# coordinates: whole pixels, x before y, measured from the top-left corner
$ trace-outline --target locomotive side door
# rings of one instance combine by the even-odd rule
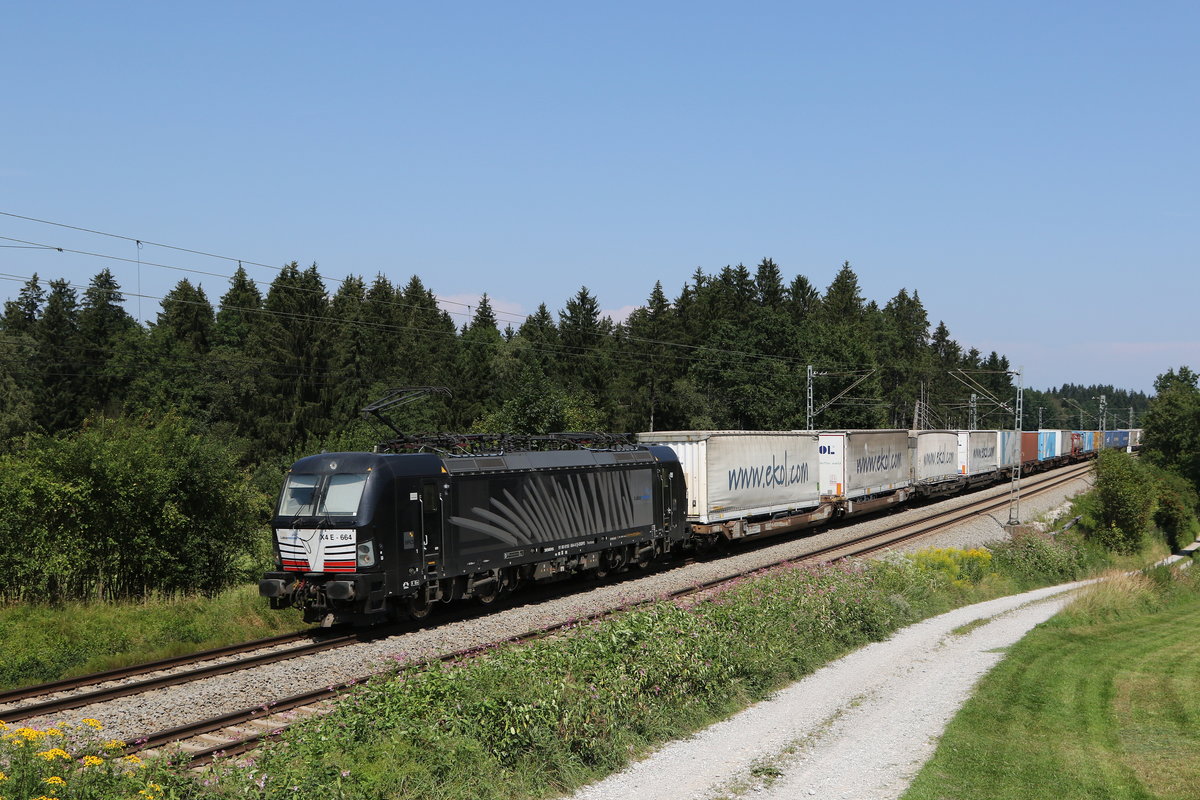
[[[672,513],[673,499],[671,474],[669,470],[659,467],[660,488],[659,495],[661,525],[664,533],[669,535],[672,529]]]
[[[443,524],[442,501],[437,480],[423,479],[420,485],[420,497],[422,528],[421,550],[423,554],[425,574],[430,577],[437,576],[442,569]]]
[[[681,521],[680,517],[682,502],[681,498],[682,490],[682,474],[676,475],[677,470],[670,465],[664,465],[659,471],[660,476],[661,500],[661,518],[665,533],[669,536],[677,534]]]

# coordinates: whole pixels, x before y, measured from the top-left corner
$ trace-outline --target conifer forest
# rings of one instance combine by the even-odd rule
[[[672,297],[656,282],[643,305],[618,325],[602,315],[600,301],[584,286],[555,313],[544,303],[518,325],[501,325],[485,295],[460,327],[417,275],[402,286],[383,276],[332,281],[293,262],[262,288],[240,267],[215,304],[201,287],[184,278],[165,297],[155,319],[141,326],[125,309],[121,286],[106,268],[81,292],[62,280],[29,279],[5,305],[0,331],[0,442],[28,433],[54,434],[74,430],[89,417],[160,417],[171,412],[235,447],[243,464],[256,464],[284,454],[339,444],[370,446],[359,419],[362,407],[395,386],[443,386],[451,392],[398,410],[405,431],[541,432],[576,430],[616,432],[681,429],[800,429],[806,426],[808,367],[814,367],[814,427],[827,429],[885,427],[961,428],[970,425],[970,394],[977,394],[975,427],[1013,427],[1012,414],[986,399],[988,394],[1012,405],[1016,382],[1008,358],[958,343],[944,323],[933,324],[917,290],[901,289],[883,304],[863,298],[855,272],[847,262],[823,292],[801,274],[789,281],[769,257],[752,270],[740,264],[709,275],[699,268]],[[1098,427],[1096,398],[1103,393],[1114,415],[1145,409],[1147,397],[1106,386],[1064,386],[1045,393],[1026,391],[1024,428],[1043,426]]]

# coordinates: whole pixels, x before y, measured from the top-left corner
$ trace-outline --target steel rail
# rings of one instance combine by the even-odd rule
[[[308,631],[274,636],[197,652],[109,670],[0,692],[0,706],[29,698],[111,681],[213,659],[300,640],[310,636]]]
[[[215,676],[350,645],[363,640],[362,636],[355,634],[348,634],[319,640],[299,646],[234,661],[206,666],[184,672],[164,675],[117,686],[78,694],[34,704],[22,706],[3,712],[4,721],[18,721],[82,707]]]

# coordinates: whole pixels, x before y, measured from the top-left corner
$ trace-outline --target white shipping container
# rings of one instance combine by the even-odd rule
[[[972,476],[994,471],[998,468],[999,432],[994,430],[958,430],[959,470],[962,475]]]
[[[958,473],[958,437],[954,431],[933,431],[923,430],[913,432],[916,442],[912,466],[914,482],[924,483],[941,481],[956,477]]]
[[[819,505],[817,435],[809,432],[674,431],[637,434],[638,443],[666,445],[678,455],[684,473],[688,496],[688,520],[703,524],[812,508]]]
[[[822,497],[838,497],[850,499],[903,488],[910,486],[911,476],[907,430],[855,430],[820,432],[820,488]]]

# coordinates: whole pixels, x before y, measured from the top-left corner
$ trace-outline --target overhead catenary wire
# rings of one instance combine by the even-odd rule
[[[645,357],[660,363],[663,359],[686,363],[718,362],[727,370],[751,378],[759,377],[743,363],[734,364],[733,359],[752,359],[761,362],[758,367],[774,363],[794,367],[805,366],[805,360],[765,353],[731,350],[634,336],[617,326],[615,331],[587,331],[588,334],[697,353],[692,357],[661,352],[625,352],[618,356],[614,352],[598,353],[586,346],[554,345],[527,346],[534,351],[561,356],[605,357],[612,361],[641,362]],[[134,259],[1,236],[4,240],[17,242],[31,249],[48,249],[90,257],[138,264],[140,285],[140,265],[232,280],[233,275],[157,262],[148,262],[141,259],[141,247],[147,245],[237,263],[239,267],[249,265],[280,272],[297,264],[293,263],[282,267],[246,259],[68,224],[0,210],[1,216],[132,242],[139,249]],[[397,326],[360,320],[337,320],[338,322],[454,337],[458,333],[411,326]],[[437,303],[458,305],[468,309],[468,313],[441,309],[448,314],[469,316],[470,304],[440,298],[430,293]],[[909,364],[875,366],[908,373],[921,372],[919,368]],[[291,286],[288,291],[317,293],[328,298],[329,294],[323,290]],[[357,276],[340,279],[325,276],[315,272],[320,280],[343,284]],[[412,308],[415,304],[384,300],[380,305]],[[532,316],[493,310],[494,315],[527,319]],[[139,304],[138,321],[141,325],[140,303],[142,298],[164,300],[138,291],[136,295]],[[231,308],[250,313],[288,313],[270,311],[266,309]],[[825,371],[821,377],[851,374]],[[257,285],[272,283],[265,280],[251,279]],[[297,319],[314,318],[308,315],[292,315]],[[321,321],[330,321],[326,315]]]
[[[186,247],[162,243],[120,234],[17,214],[12,212],[0,211],[1,216],[107,237],[143,245],[148,245],[225,261],[240,265],[247,264],[279,272],[287,268]],[[646,343],[691,350],[712,349],[704,345],[692,345],[684,343],[650,339],[628,335],[628,339]],[[733,355],[750,358],[771,359],[801,366],[800,360],[753,352],[722,350]],[[171,265],[146,262],[139,262],[152,266],[229,279],[233,276]],[[57,248],[61,251],[127,262],[132,260],[125,258],[63,248]],[[470,317],[470,304],[440,298],[435,295],[436,302],[463,306],[468,312],[446,312]],[[493,310],[493,314],[514,317],[522,322],[532,315]],[[321,275],[318,271],[317,276],[325,281],[342,284],[350,279],[339,279]],[[593,335],[604,336],[604,332],[588,332]],[[254,280],[257,285],[270,282]],[[25,244],[38,244],[30,241]],[[0,239],[9,239],[0,235]]]
[[[340,319],[301,313],[280,311],[262,308],[231,306],[222,306],[224,310],[277,317],[295,321],[307,321],[325,323],[332,321],[345,325],[377,330],[429,334],[455,340],[461,340],[456,332],[406,325],[396,325],[363,320]],[[599,352],[594,349],[565,345],[540,346],[531,344],[526,346],[530,350],[556,356],[569,355],[576,357],[603,359],[633,365],[643,364],[646,358],[673,360],[689,363],[705,363],[712,360],[692,356],[638,352]],[[30,276],[21,276],[8,273],[0,273],[0,279],[9,281],[30,280]],[[212,304],[190,300],[174,299],[179,303],[198,306],[205,305],[212,309]],[[743,377],[759,377],[741,363]],[[163,300],[164,298],[146,294],[145,299]],[[73,289],[87,288],[76,284],[68,284]]]
[[[276,271],[280,271],[283,267],[243,258],[240,258],[174,245],[79,226],[17,214],[0,210],[0,215],[31,222],[127,241],[230,262],[236,262],[239,266],[248,265]],[[439,302],[470,308],[470,304],[439,298]],[[496,312],[523,319],[527,316],[511,312]],[[322,276],[325,280],[341,283],[339,279]]]
[[[620,333],[621,338],[641,343],[718,355],[734,358],[748,358],[798,367],[808,365],[804,360],[769,354],[731,350],[704,345],[692,345],[664,340],[654,340]],[[182,272],[201,274],[231,280],[234,276],[141,260],[140,264]],[[138,263],[135,259],[67,248],[55,248],[64,252],[129,263]],[[287,291],[312,294],[328,297],[328,292],[289,285]],[[569,345],[555,346],[581,354],[589,353],[589,348]],[[413,303],[399,303],[388,300],[380,305],[413,308]],[[139,293],[123,292],[126,295],[162,300],[166,298]],[[14,279],[32,280],[34,276],[16,276],[10,273],[0,273]],[[0,239],[36,244],[40,243],[0,236]],[[598,337],[610,336],[614,333],[595,332]],[[422,330],[411,326],[400,326],[410,330]],[[79,284],[72,284],[74,288],[87,289]],[[381,323],[374,323],[385,328],[394,327]],[[650,353],[639,353],[648,356],[661,355]],[[681,356],[666,356],[670,358],[685,358]],[[696,362],[701,359],[684,359]],[[251,309],[233,309],[237,310],[254,311]],[[453,314],[463,312],[446,312]]]
[[[598,354],[593,348],[571,345],[526,345],[533,351],[555,355],[573,355],[587,357],[605,357],[636,364],[645,358],[692,363],[711,362],[714,356],[721,361],[748,358],[795,367],[806,366],[805,360],[767,354],[728,350],[707,345],[694,345],[632,336],[622,333],[609,333],[608,336],[629,341],[690,351],[695,355],[687,355],[645,351],[628,351],[619,354],[609,353]],[[397,325],[370,321],[331,318],[339,322],[384,330],[403,331],[457,337],[457,330],[453,332],[410,325]],[[221,303],[221,309],[249,313],[288,316],[297,320],[332,321],[330,316],[317,316],[259,308],[230,306]],[[861,374],[862,370],[847,370],[843,365],[822,368],[820,377],[835,377]],[[145,265],[230,279],[232,276],[143,261]],[[131,259],[63,248],[69,252],[133,263]],[[0,272],[0,279],[12,281],[30,281],[35,277]],[[328,295],[320,290],[289,286],[288,292]],[[160,296],[122,291],[123,295],[162,301],[166,299]],[[392,301],[380,304],[405,308],[429,309],[410,303],[397,303]],[[895,370],[912,371],[912,365],[879,365]],[[198,302],[173,298],[173,302],[197,305],[204,305]],[[86,291],[89,287],[78,284],[69,284],[71,288]],[[756,373],[744,369],[743,374],[748,377],[755,377]],[[213,304],[205,303],[212,309]]]

